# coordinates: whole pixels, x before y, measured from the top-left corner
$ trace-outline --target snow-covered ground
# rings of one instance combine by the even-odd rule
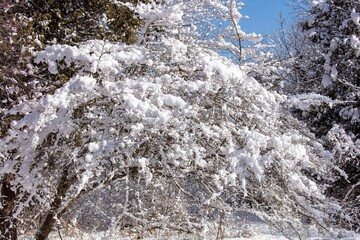
[[[107,232],[91,233],[92,234],[84,233],[79,233],[72,236],[68,236],[62,235],[61,239],[57,232],[53,232],[49,238],[49,240],[102,240],[119,240],[117,239],[126,240],[130,240],[137,239],[137,235],[127,235],[111,233]],[[257,228],[244,234],[238,231],[232,233],[226,232],[223,240],[282,240],[286,240],[286,238],[278,234],[273,234],[269,232],[255,232],[260,229]],[[216,234],[204,237],[200,237],[185,235],[178,235],[174,236],[168,235],[158,235],[154,234],[153,236],[149,236],[139,239],[154,240],[181,240],[204,239],[217,239]],[[33,237],[24,235],[20,237],[20,240],[30,240],[34,239]],[[243,237],[240,236],[243,235]]]
[[[262,223],[256,222],[257,223],[246,224],[242,226],[240,225],[225,229],[223,236],[223,238],[218,238],[219,236],[216,231],[209,231],[209,234],[205,235],[206,236],[180,235],[172,234],[168,232],[161,232],[155,233],[155,232],[151,235],[145,235],[139,238],[139,234],[127,234],[107,231],[107,232],[90,233],[80,232],[70,234],[73,236],[66,236],[63,232],[60,238],[59,232],[53,232],[49,238],[49,240],[131,240],[135,239],[156,240],[184,240],[207,239],[242,240],[285,240],[287,239],[278,232],[273,231],[266,225]],[[324,238],[315,234],[307,239],[312,240],[331,240],[334,238]],[[349,237],[339,239],[341,240],[360,240],[360,235]],[[34,239],[33,237],[24,235],[19,238],[21,240],[30,240]]]
[[[284,237],[280,232],[270,227],[263,222],[254,214],[244,211],[239,211],[234,214],[234,222],[230,226],[224,227],[220,233],[217,226],[208,225],[206,232],[201,235],[180,234],[166,230],[155,230],[150,233],[145,233],[141,236],[138,232],[132,233],[131,229],[124,231],[108,230],[110,231],[94,232],[88,233],[83,231],[71,229],[52,232],[48,240],[131,240],[135,239],[154,240],[210,240],[214,239],[233,240],[287,240],[288,238]],[[311,232],[307,240],[332,240],[335,238],[326,238],[318,234],[316,230],[308,232]],[[360,234],[355,236],[339,238],[339,240],[360,240]],[[33,234],[29,234],[20,236],[19,240],[33,240]]]

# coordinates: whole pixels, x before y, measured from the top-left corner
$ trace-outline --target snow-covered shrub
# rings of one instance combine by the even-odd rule
[[[62,44],[53,44],[36,53],[34,61],[38,64],[46,64],[49,74],[56,75],[68,68],[75,70],[70,79],[52,93],[22,103],[10,109],[5,113],[24,116],[13,122],[6,135],[0,139],[1,175],[12,174],[11,186],[17,191],[15,211],[10,217],[16,219],[27,209],[35,205],[41,207],[38,212],[42,217],[36,239],[45,239],[58,219],[62,217],[70,209],[76,209],[78,216],[83,216],[87,208],[85,204],[97,196],[95,191],[106,192],[106,186],[118,194],[116,198],[104,200],[118,215],[108,220],[113,226],[123,228],[127,226],[145,231],[157,228],[197,233],[206,231],[206,223],[232,214],[235,209],[242,208],[255,212],[264,220],[278,227],[288,236],[299,237],[305,234],[302,220],[306,219],[319,228],[332,234],[332,217],[340,211],[339,206],[323,195],[322,180],[327,180],[326,174],[332,166],[329,161],[331,157],[305,128],[289,115],[283,106],[286,102],[286,97],[267,91],[253,78],[246,75],[239,66],[233,64],[213,50],[206,49],[200,40],[191,19],[215,4],[218,9],[232,7],[231,1],[197,1],[170,1],[161,4],[153,2],[148,4],[128,5],[145,23],[137,44],[127,44],[97,39],[81,42],[73,46]],[[80,217],[82,222],[89,220]],[[109,212],[104,218],[112,216]]]

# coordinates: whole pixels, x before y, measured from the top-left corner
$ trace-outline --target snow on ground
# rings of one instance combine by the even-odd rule
[[[49,238],[49,240],[131,240],[135,239],[154,240],[197,240],[201,239],[208,240],[217,239],[217,231],[209,231],[212,232],[204,237],[199,236],[181,235],[172,234],[168,232],[160,232],[156,233],[154,232],[149,236],[147,235],[142,237],[137,234],[128,234],[106,231],[108,232],[88,233],[82,232],[72,233],[71,236],[65,236],[64,233],[60,237],[58,232],[53,232]],[[245,226],[234,226],[225,230],[224,234],[224,238],[220,238],[218,239],[231,240],[288,240],[279,233],[272,230],[266,225],[262,223],[255,223],[247,224],[246,222]],[[325,238],[318,236],[312,236],[307,239],[312,240],[332,240],[332,238]],[[341,240],[360,240],[360,233],[359,235],[345,238],[341,238]],[[30,236],[21,235],[19,240],[33,240],[34,238]]]
[[[121,234],[117,235],[113,233],[105,232],[93,233],[87,234],[89,233],[78,233],[73,236],[69,236],[61,235],[61,239],[57,232],[53,232],[49,238],[49,240],[110,240],[131,240],[135,239],[156,240],[175,240],[210,239],[217,239],[216,234],[204,237],[184,235],[180,235],[172,236],[167,234],[155,235],[142,238],[138,238],[138,236],[134,235],[125,235]],[[286,238],[278,234],[265,233],[257,232],[252,232],[250,229],[249,233],[241,233],[237,231],[233,233],[228,233],[230,232],[225,233],[225,237],[219,239],[230,240],[286,240]],[[34,238],[30,236],[24,236],[24,235],[19,238],[21,240],[33,240]],[[244,235],[242,237],[238,235]]]
[[[209,236],[204,238],[200,238],[191,236],[158,236],[142,238],[137,238],[136,236],[132,236],[114,235],[110,236],[107,234],[102,233],[94,234],[82,234],[70,237],[62,235],[62,239],[55,233],[49,237],[49,240],[131,240],[135,239],[154,240],[183,240],[212,239],[216,239],[216,236]],[[246,237],[228,237],[222,238],[225,240],[289,240],[283,236],[276,235],[256,233],[252,236]],[[314,237],[310,237],[309,240],[333,240],[330,238]],[[360,235],[348,238],[341,238],[341,240],[360,240]],[[33,237],[25,236],[20,236],[18,240],[33,240]]]
[[[179,234],[166,230],[155,230],[150,233],[146,233],[142,236],[137,233],[131,233],[131,229],[119,232],[114,230],[110,231],[86,233],[86,232],[78,230],[66,230],[68,231],[60,230],[61,238],[59,232],[55,231],[50,235],[49,240],[131,240],[135,239],[152,240],[213,240],[217,239],[230,240],[288,240],[281,233],[270,227],[260,220],[258,217],[251,213],[243,211],[240,211],[235,213],[236,220],[229,226],[224,228],[223,234],[223,238],[219,238],[219,232],[216,226],[212,228],[210,223],[207,231],[204,236],[197,236],[186,234]],[[312,236],[309,236],[308,240],[334,240],[331,238],[325,238],[318,235],[313,230]],[[19,240],[33,240],[33,235],[23,235],[19,237]],[[360,240],[360,234],[356,235],[356,236],[338,239],[341,240]]]

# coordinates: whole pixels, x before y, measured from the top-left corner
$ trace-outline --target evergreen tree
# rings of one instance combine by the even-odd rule
[[[128,7],[114,4],[110,1],[30,1],[2,1],[0,5],[2,9],[0,19],[2,27],[1,31],[0,74],[0,138],[5,138],[11,129],[11,122],[20,119],[23,115],[10,110],[20,104],[32,100],[39,99],[44,95],[54,92],[65,84],[73,75],[75,71],[74,66],[68,66],[59,74],[54,76],[49,73],[45,64],[34,64],[33,60],[34,50],[41,50],[51,43],[67,43],[73,45],[91,39],[98,39],[125,42],[129,44],[135,42],[137,30],[141,22]],[[17,235],[16,224],[16,203],[25,201],[22,197],[21,184],[16,184],[18,176],[7,170],[5,166],[5,159],[2,154],[1,193],[0,228],[3,239],[16,239]],[[47,226],[47,230],[52,230],[46,219],[43,222],[43,226]],[[9,158],[16,158],[16,152],[13,152]],[[64,185],[57,188],[65,188],[68,181],[64,181]],[[48,217],[51,223],[54,218]],[[135,3],[139,1],[129,1]]]
[[[10,127],[10,123],[21,118],[21,114],[13,114],[6,111],[26,100],[33,97],[33,84],[28,75],[31,67],[28,64],[32,56],[23,46],[29,43],[26,37],[29,33],[29,29],[27,25],[28,20],[24,15],[27,6],[21,1],[15,2],[11,1],[0,1],[0,22],[1,26],[0,35],[0,138],[5,137]],[[12,217],[15,211],[15,206],[17,191],[13,186],[14,174],[7,172],[2,164],[0,180],[0,227],[1,239],[8,239],[12,240],[17,238],[16,219]]]
[[[339,178],[328,188],[328,195],[342,200],[343,206],[353,218],[343,225],[359,231],[359,212],[360,201],[359,197],[360,189],[360,2],[356,0],[324,0],[322,1],[313,1],[309,11],[309,18],[301,23],[301,31],[304,37],[305,43],[308,47],[303,51],[298,52],[295,56],[296,67],[291,69],[293,75],[298,79],[299,89],[297,93],[301,94],[293,98],[295,104],[300,111],[298,116],[309,124],[312,131],[319,137],[323,139],[325,145],[334,155],[334,163],[339,169]]]
[[[359,104],[360,74],[359,68],[360,64],[360,26],[359,22],[360,10],[360,3],[355,0],[338,1],[333,0],[316,2],[310,11],[311,16],[308,21],[302,24],[302,30],[308,39],[308,44],[315,46],[317,50],[317,54],[312,54],[302,53],[301,67],[304,71],[303,80],[301,83],[301,88],[305,92],[313,92],[321,94],[339,103],[332,106],[325,107],[320,110],[321,114],[313,118],[314,124],[317,128],[317,132],[321,135],[325,135],[332,127],[334,123],[341,125],[348,133],[352,133],[357,138],[359,138],[360,129]]]
[[[32,19],[32,28],[35,35],[41,42],[46,44],[53,43],[64,43],[71,44],[92,39],[99,39],[113,41],[118,41],[128,43],[133,43],[136,39],[137,28],[140,26],[140,21],[129,8],[115,4],[109,0],[72,1],[62,0],[58,1],[54,0],[28,0],[29,8]],[[128,0],[123,2],[129,2],[135,4],[142,1],[138,0]]]

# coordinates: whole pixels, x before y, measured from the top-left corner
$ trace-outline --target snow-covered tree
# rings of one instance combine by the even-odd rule
[[[296,77],[299,95],[293,98],[299,118],[306,121],[313,132],[324,141],[324,145],[334,154],[334,165],[341,169],[338,180],[329,187],[328,194],[341,200],[344,206],[351,214],[353,218],[343,225],[359,231],[359,210],[360,152],[360,121],[359,108],[360,98],[360,3],[356,0],[347,0],[343,1],[333,0],[322,0],[320,1],[313,1],[308,12],[309,16],[301,25],[301,31],[308,49],[304,49],[296,54],[295,58],[296,66],[291,68],[292,74]]]
[[[128,8],[118,6],[105,1],[35,1],[1,1],[2,10],[0,18],[2,27],[1,32],[1,65],[0,116],[1,120],[0,131],[0,136],[4,137],[9,129],[11,121],[21,119],[22,115],[17,113],[13,114],[7,111],[18,104],[26,102],[30,99],[35,101],[45,95],[53,92],[67,82],[75,70],[70,67],[55,76],[48,73],[45,65],[33,66],[33,51],[43,49],[47,44],[57,42],[72,44],[95,38],[124,41],[129,43],[134,41],[139,21]],[[15,224],[11,224],[7,216],[12,216],[15,204],[16,190],[10,182],[15,178],[12,173],[3,168],[1,183],[1,227],[6,239],[15,238],[16,233]]]
[[[234,9],[234,1],[186,1],[174,0],[135,4],[111,1],[118,6],[127,7],[143,22],[136,43],[130,44],[116,42],[111,39],[86,39],[78,42],[50,44],[34,55],[34,63],[40,70],[45,64],[49,76],[58,76],[65,71],[71,73],[68,79],[54,90],[20,103],[3,112],[8,115],[19,115],[19,119],[13,121],[0,141],[1,177],[11,175],[9,186],[16,195],[14,199],[14,211],[6,217],[10,222],[25,215],[40,216],[36,239],[46,239],[56,222],[71,208],[82,208],[79,199],[90,202],[86,195],[111,188],[119,193],[117,201],[112,201],[111,205],[119,214],[109,222],[115,227],[122,227],[127,224],[143,231],[159,228],[196,233],[207,231],[207,222],[224,218],[240,208],[252,211],[291,238],[304,236],[303,220],[308,220],[320,230],[333,236],[334,215],[342,217],[337,203],[325,197],[322,182],[331,180],[327,173],[332,170],[330,155],[297,120],[291,117],[283,107],[286,97],[268,91],[239,67],[210,48],[208,39],[202,41],[197,20],[199,16],[213,7],[232,14],[231,21],[238,21],[240,16]],[[33,205],[38,206],[38,211],[31,212]],[[234,22],[235,34],[239,26]]]
[[[208,1],[208,6],[191,18],[191,22],[196,25],[199,36],[200,43],[203,47],[211,49],[231,58],[236,64],[243,64],[246,62],[251,60],[258,55],[258,49],[260,49],[264,46],[258,43],[263,39],[261,35],[253,33],[245,33],[241,27],[241,23],[249,17],[241,14],[241,11],[244,6],[243,1],[229,0],[227,1],[220,1],[221,3],[214,1]],[[198,3],[194,2],[195,6]],[[213,20],[215,16],[216,21]]]
[[[346,130],[353,132],[355,135],[360,132],[359,125],[359,111],[358,107],[359,98],[358,94],[359,90],[359,55],[360,39],[359,41],[360,27],[359,2],[355,0],[351,1],[314,1],[313,6],[310,11],[311,15],[307,22],[303,24],[303,31],[307,37],[318,49],[316,55],[310,54],[311,58],[307,58],[307,54],[305,52],[301,67],[306,69],[302,85],[305,92],[312,91],[329,97],[334,100],[343,102],[327,109],[318,120],[324,131],[322,134],[326,133],[332,126],[334,122],[345,125]]]
[[[14,106],[25,100],[33,97],[33,84],[28,76],[29,66],[29,62],[32,57],[29,51],[22,47],[26,45],[29,46],[29,40],[23,37],[28,34],[29,30],[27,26],[27,18],[23,15],[26,8],[25,4],[21,1],[1,1],[0,6],[2,10],[0,13],[0,22],[1,26],[0,35],[0,120],[0,137],[4,137],[10,125],[11,121],[22,118],[16,114],[15,115],[7,114],[6,110],[10,109]],[[14,208],[14,204],[16,195],[11,183],[14,176],[10,173],[1,173],[0,180],[1,198],[0,207],[0,231],[5,234],[5,239],[9,239],[16,238],[16,228],[8,221],[7,217],[12,215]]]

